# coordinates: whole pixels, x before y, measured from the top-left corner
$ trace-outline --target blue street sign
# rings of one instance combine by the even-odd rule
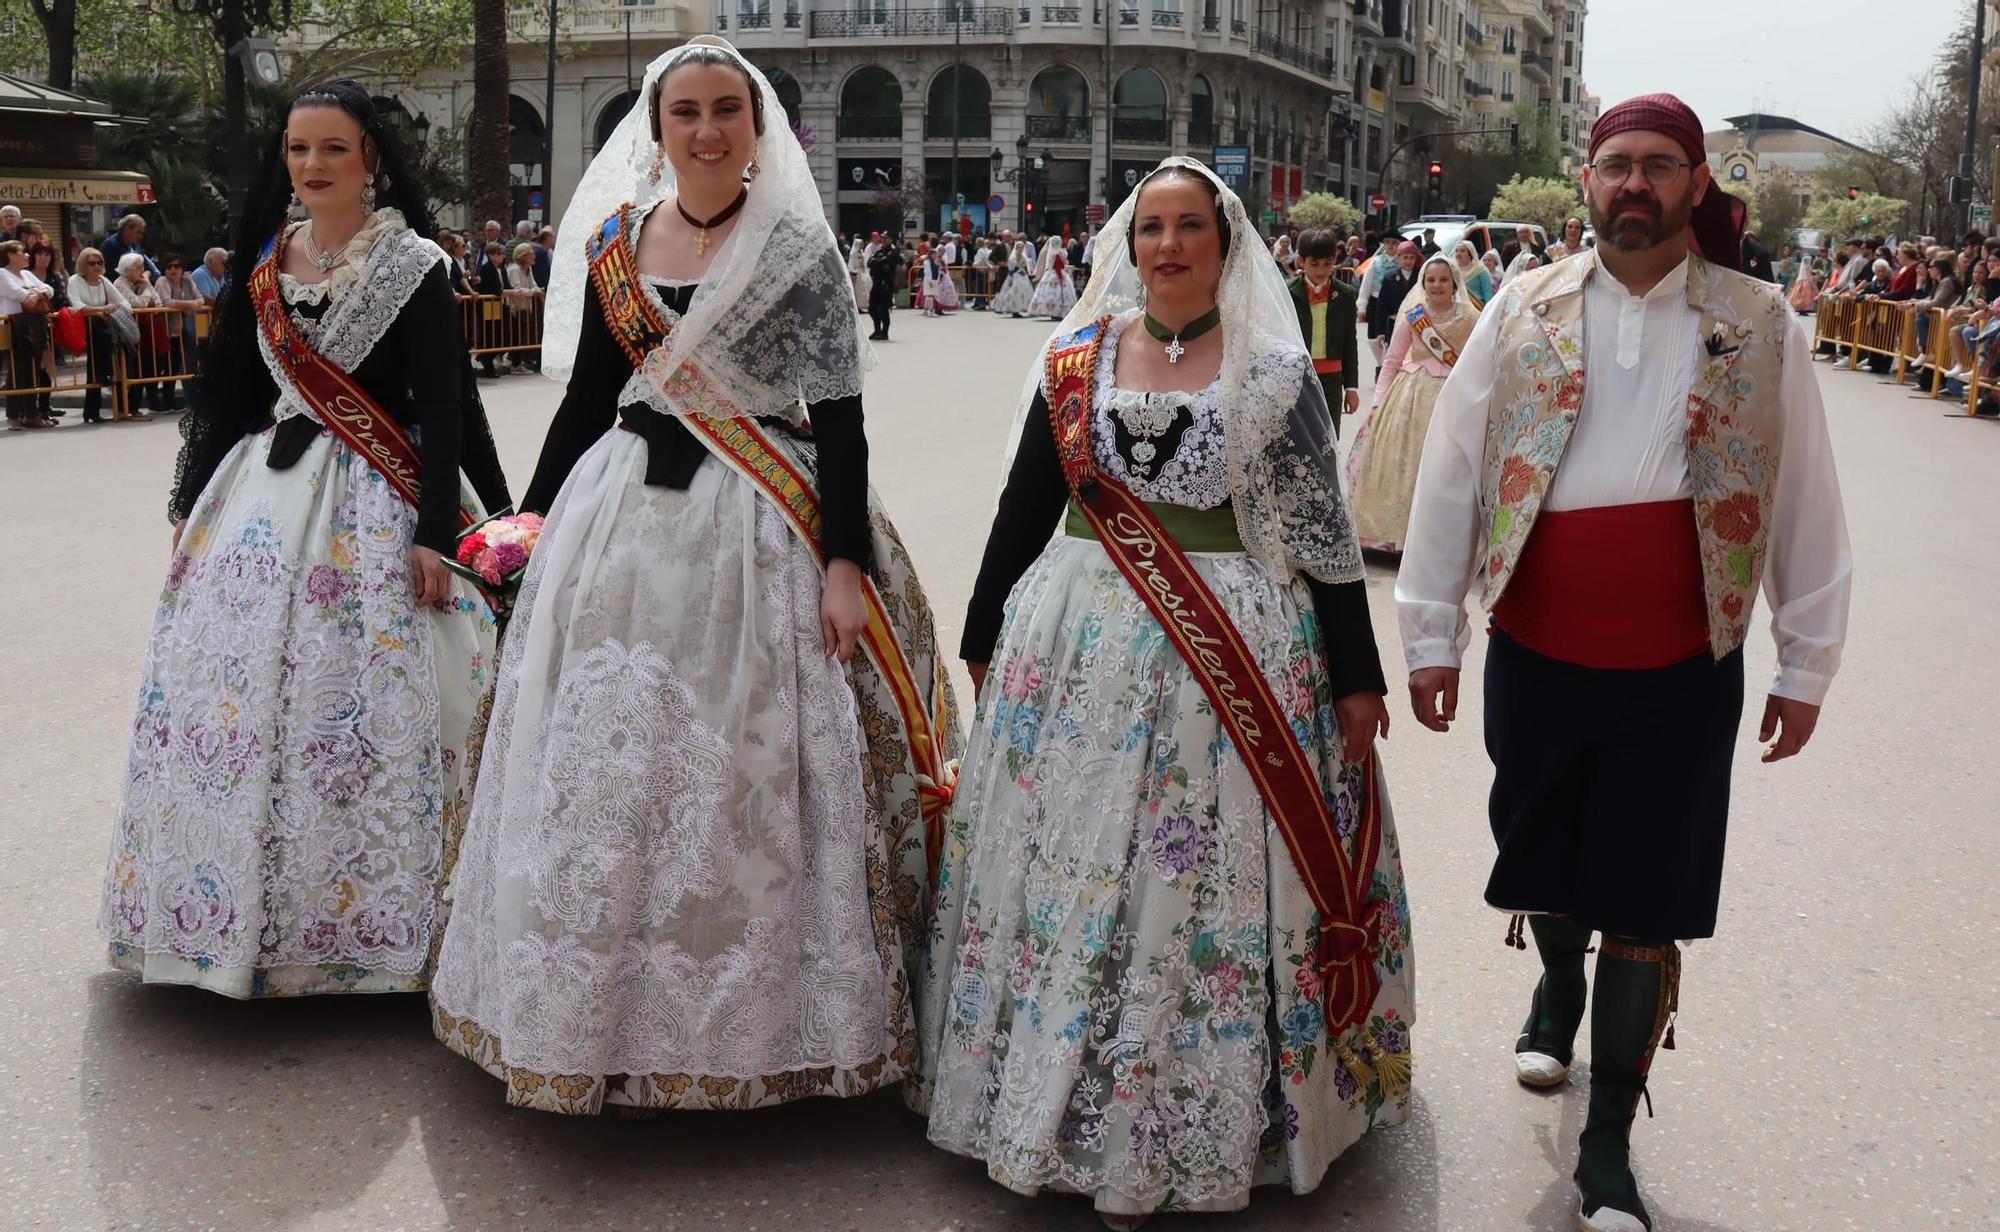
[[[538,210],[545,208],[545,195],[543,191],[537,190],[530,193],[528,200],[528,208]]]
[[[988,212],[996,215],[1004,210],[1006,203],[1003,196],[996,194],[989,198],[987,205]]]
[[[1248,146],[1216,146],[1213,151],[1212,166],[1220,179],[1233,190],[1240,191],[1248,187],[1251,152]]]

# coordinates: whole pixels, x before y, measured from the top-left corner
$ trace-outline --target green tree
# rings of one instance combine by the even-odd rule
[[[1583,213],[1581,196],[1575,181],[1559,177],[1524,178],[1516,175],[1499,187],[1492,200],[1488,216],[1497,219],[1540,224],[1551,236],[1558,235],[1565,218]]]
[[[1804,221],[1805,226],[1831,233],[1835,242],[1856,234],[1884,234],[1893,232],[1911,216],[1911,205],[1908,201],[1867,193],[1852,201],[1843,193],[1838,196],[1820,200],[1807,212]]]
[[[1304,194],[1288,211],[1288,222],[1302,228],[1328,228],[1343,237],[1361,232],[1364,220],[1360,211],[1343,197],[1330,193],[1313,192]]]
[[[138,0],[0,0],[0,20],[13,19],[17,29],[37,22],[46,40],[18,37],[0,42],[0,70],[46,78],[63,89],[71,72],[80,77],[135,65],[171,67],[175,75],[193,81],[204,109],[219,106],[223,77],[221,53],[211,24],[198,16],[183,16],[164,0],[141,5]],[[431,68],[464,63],[472,40],[474,0],[293,0],[290,29],[310,35],[311,50],[287,54],[286,80],[297,83],[348,76],[407,78]],[[504,12],[547,11],[537,0],[497,0]]]
[[[1774,175],[1762,182],[1749,203],[1753,230],[1761,237],[1765,245],[1775,252],[1779,244],[1791,242],[1793,233],[1803,225],[1805,212],[1796,189],[1781,177]]]
[[[1537,107],[1521,102],[1510,116],[1489,121],[1489,126],[1504,129],[1517,124],[1520,143],[1515,142],[1511,132],[1446,138],[1438,156],[1446,168],[1447,194],[1469,213],[1484,217],[1494,217],[1492,201],[1500,186],[1509,178],[1558,178],[1564,174],[1561,148],[1553,119],[1542,116]]]

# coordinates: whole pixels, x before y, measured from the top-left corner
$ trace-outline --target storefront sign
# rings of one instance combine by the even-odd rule
[[[1212,166],[1218,177],[1233,190],[1241,193],[1248,185],[1250,174],[1250,163],[1251,151],[1249,146],[1216,146],[1213,152]]]
[[[0,200],[25,207],[36,204],[147,205],[157,201],[147,176],[129,172],[69,172],[0,168]]]

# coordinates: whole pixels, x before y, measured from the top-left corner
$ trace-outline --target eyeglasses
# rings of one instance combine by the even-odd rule
[[[1667,155],[1653,155],[1640,160],[1618,155],[1608,155],[1588,164],[1596,177],[1609,186],[1621,185],[1630,178],[1636,166],[1642,168],[1645,180],[1654,188],[1663,188],[1674,183],[1681,173],[1696,164],[1679,161]]]

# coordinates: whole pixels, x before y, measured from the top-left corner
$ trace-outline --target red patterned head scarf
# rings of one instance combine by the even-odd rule
[[[1698,117],[1682,100],[1669,93],[1657,93],[1630,98],[1603,112],[1592,127],[1588,156],[1594,162],[1599,145],[1616,134],[1635,130],[1661,133],[1678,143],[1688,162],[1699,165],[1706,162],[1705,138]],[[1687,230],[1690,243],[1696,253],[1711,263],[1740,271],[1742,264],[1742,236],[1747,223],[1747,205],[1712,183],[1703,200],[1694,207]]]

